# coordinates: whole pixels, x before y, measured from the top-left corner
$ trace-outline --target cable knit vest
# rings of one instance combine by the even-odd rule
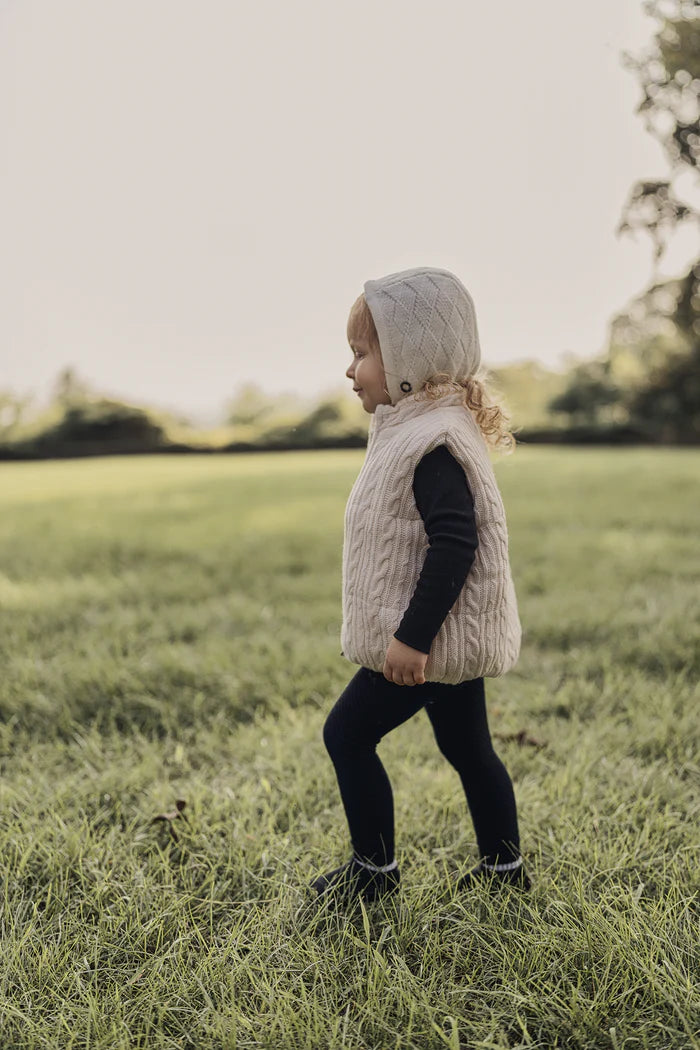
[[[414,397],[403,398],[395,405],[378,404],[370,421],[365,461],[349,495],[345,512],[342,574],[343,620],[341,631],[342,654],[351,662],[382,673],[387,648],[411,599],[429,546],[424,526],[412,490],[413,473],[422,456],[443,443],[463,467],[474,501],[478,543],[475,559],[463,587],[434,640],[425,667],[425,680],[455,684],[481,676],[499,677],[512,668],[520,655],[521,629],[514,586],[510,570],[505,512],[485,441],[471,412],[461,405],[461,395],[457,392],[435,400],[416,401]]]

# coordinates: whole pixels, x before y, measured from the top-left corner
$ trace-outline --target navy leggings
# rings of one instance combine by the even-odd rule
[[[484,681],[482,677],[456,684],[427,682],[409,687],[387,681],[382,673],[361,667],[345,688],[326,719],[323,730],[324,743],[333,762],[349,826],[353,849],[358,858],[381,867],[394,861],[394,815],[391,783],[375,749],[383,736],[406,721],[425,706],[439,748],[460,776],[474,827],[481,858],[492,864],[512,861],[520,856],[516,805],[511,777],[493,748],[486,715]]]

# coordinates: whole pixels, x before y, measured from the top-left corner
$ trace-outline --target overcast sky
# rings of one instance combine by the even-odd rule
[[[641,94],[635,75],[620,62],[623,49],[637,54],[649,45],[658,22],[643,12],[641,0],[499,2],[386,0],[239,2],[232,0],[0,0],[1,207],[0,264],[0,386],[45,397],[59,369],[68,364],[105,393],[206,415],[216,412],[244,381],[256,381],[271,393],[317,394],[350,385],[344,374],[350,359],[344,331],[349,309],[367,279],[417,265],[437,265],[457,272],[475,299],[485,366],[530,358],[561,368],[567,354],[590,357],[605,348],[610,317],[646,286],[652,275],[650,238],[614,234],[622,208],[635,179],[668,175],[664,153],[634,111]],[[693,232],[678,233],[659,275],[674,274],[698,252]]]

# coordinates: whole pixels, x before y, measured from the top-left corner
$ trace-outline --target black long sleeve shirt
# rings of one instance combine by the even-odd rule
[[[429,653],[433,641],[459,594],[475,559],[478,543],[473,498],[463,468],[445,445],[439,445],[420,460],[414,471],[413,493],[428,536],[429,548],[411,600],[394,635],[398,640],[424,653]]]

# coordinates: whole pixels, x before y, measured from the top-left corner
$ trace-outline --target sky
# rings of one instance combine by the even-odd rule
[[[0,0],[0,288],[0,389],[46,399],[59,371],[67,365],[104,394],[213,419],[245,383],[306,398],[353,386],[344,374],[352,358],[346,339],[347,314],[366,280],[418,265],[441,266],[459,275],[474,298],[485,367],[531,359],[556,369],[605,351],[610,319],[653,278],[651,239],[643,234],[616,236],[623,207],[636,179],[669,176],[665,154],[635,110],[642,96],[636,75],[622,64],[622,53],[646,51],[658,24],[637,0],[592,0],[572,6],[553,0],[478,3],[471,0],[340,0],[252,1],[206,0]],[[657,276],[675,275],[698,251],[693,231],[677,232]],[[675,191],[697,204],[692,187],[678,179]]]

